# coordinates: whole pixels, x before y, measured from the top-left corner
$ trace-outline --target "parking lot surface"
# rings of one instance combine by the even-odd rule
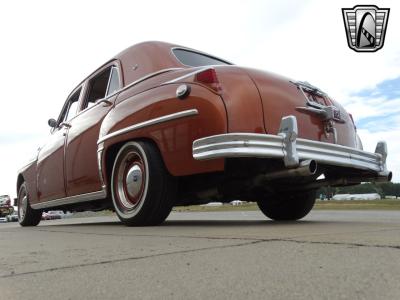
[[[217,299],[400,299],[400,211],[320,211],[316,210],[300,222],[275,222],[268,220],[259,212],[174,212],[162,226],[134,228],[121,225],[115,217],[75,218],[42,222],[38,227],[22,228],[16,223],[0,223],[0,299]]]

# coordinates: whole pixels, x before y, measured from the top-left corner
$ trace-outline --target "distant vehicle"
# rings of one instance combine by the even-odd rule
[[[8,221],[7,220],[6,217],[0,217],[0,223],[4,223]]]
[[[238,200],[234,200],[230,202],[231,205],[236,206],[244,204],[244,201]]]
[[[209,202],[209,203],[201,205],[201,206],[212,207],[221,206],[224,204],[221,202]]]
[[[0,217],[5,217],[8,215],[13,213],[14,211],[14,209],[12,205],[11,204],[11,199],[9,195],[1,195],[0,198]]]
[[[17,222],[18,220],[18,213],[19,212],[15,211],[13,213],[6,216],[7,222]]]
[[[58,216],[60,217],[58,218],[63,218],[67,215],[61,210],[55,210],[53,211],[48,211],[48,214],[55,216]],[[57,219],[58,217],[56,217]]]
[[[47,212],[43,212],[42,215],[42,220],[50,220],[61,219],[64,214],[61,210],[61,213],[58,211],[49,211]],[[62,216],[61,214],[62,213]]]
[[[124,224],[137,226],[160,224],[167,218],[174,206],[206,203],[215,199],[224,203],[237,199],[255,201],[266,216],[275,220],[297,220],[307,215],[314,205],[318,188],[325,186],[342,186],[374,181],[390,182],[392,174],[386,167],[387,147],[385,142],[379,142],[374,152],[364,151],[352,117],[339,103],[323,91],[307,82],[294,80],[259,70],[237,66],[223,59],[189,48],[162,42],[146,42],[132,46],[101,66],[72,90],[61,109],[58,118],[48,120],[51,133],[47,141],[37,152],[34,159],[19,171],[17,182],[19,217],[21,226],[33,226],[39,224],[43,211],[58,209],[76,211],[113,209]],[[36,102],[38,108],[44,103]],[[312,68],[312,62],[306,66]]]

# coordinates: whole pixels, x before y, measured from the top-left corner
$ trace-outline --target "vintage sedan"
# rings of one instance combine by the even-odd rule
[[[390,181],[392,174],[386,168],[387,147],[385,142],[379,142],[374,152],[364,152],[351,115],[338,103],[318,88],[306,82],[292,80],[267,72],[237,66],[227,61],[193,49],[161,42],[145,42],[128,48],[103,65],[80,83],[67,98],[57,119],[50,119],[51,134],[46,144],[40,148],[34,160],[20,170],[17,181],[19,223],[23,226],[38,225],[43,211],[58,209],[75,211],[113,209],[124,224],[131,225],[154,225],[162,223],[168,216],[173,206],[206,203],[211,201],[228,202],[237,199],[256,202],[266,216],[275,220],[296,220],[305,216],[314,206],[316,189],[323,186],[343,186],[369,181]]]

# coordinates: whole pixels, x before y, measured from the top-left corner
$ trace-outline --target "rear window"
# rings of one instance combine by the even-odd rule
[[[173,52],[176,57],[182,64],[194,67],[213,65],[230,65],[230,63],[214,57],[196,52],[182,49],[172,49]]]

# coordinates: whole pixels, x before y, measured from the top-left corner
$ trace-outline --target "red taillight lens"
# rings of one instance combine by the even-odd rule
[[[195,77],[195,81],[205,85],[212,89],[218,93],[221,91],[221,87],[217,77],[216,72],[214,69],[208,69],[203,71],[196,74]]]
[[[10,200],[6,200],[5,204],[9,206],[11,205],[11,200],[9,199]]]

